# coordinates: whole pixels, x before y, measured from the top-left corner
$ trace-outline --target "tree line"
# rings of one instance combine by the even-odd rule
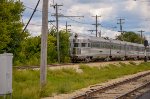
[[[40,63],[40,58],[41,40],[41,36],[32,37],[28,31],[22,32],[24,24],[20,21],[22,17],[22,14],[25,9],[24,5],[23,4],[20,0],[19,1],[13,0],[0,0],[0,53],[13,53],[14,57],[14,65],[20,65],[18,66],[25,65],[39,65]],[[53,63],[57,63],[57,46],[56,35],[56,31],[55,29],[51,29],[48,34],[48,64]],[[61,62],[70,62],[69,51],[69,33],[67,33],[63,30],[61,30],[60,32],[59,30],[60,38],[60,58]],[[141,38],[140,35],[137,34],[133,32],[126,32],[116,37],[116,39],[121,40],[137,43],[140,43],[141,39],[144,41],[144,38]]]
[[[32,37],[28,31],[22,32],[24,24],[20,21],[22,16],[22,14],[25,9],[22,2],[14,0],[0,0],[0,53],[13,53],[14,57],[14,65],[39,65],[40,63],[40,58],[41,40],[41,36]],[[56,31],[57,30],[53,29],[48,33],[48,63],[56,63],[57,61],[57,55]],[[61,30],[60,32],[59,30],[60,38],[60,54],[61,62],[68,62],[70,61],[69,56],[69,33],[64,32],[66,31]]]

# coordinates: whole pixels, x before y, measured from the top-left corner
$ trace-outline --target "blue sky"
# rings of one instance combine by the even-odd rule
[[[84,16],[84,18],[59,18],[59,25],[60,29],[65,29],[65,22],[67,21],[70,26],[71,24],[71,27],[69,27],[73,33],[80,33],[88,35],[95,35],[95,32],[91,33],[86,30],[92,29],[92,30],[96,28],[91,24],[95,24],[95,18],[91,17],[97,15],[101,16],[102,17],[98,18],[98,22],[103,26],[98,26],[98,30],[102,32],[102,36],[107,36],[111,38],[113,38],[120,33],[116,32],[119,31],[119,26],[117,23],[117,19],[120,18],[124,18],[125,20],[123,26],[123,30],[128,31],[132,31],[136,32],[140,30],[144,30],[146,32],[144,33],[148,40],[150,39],[150,16],[149,12],[150,8],[150,0],[101,0],[54,0],[54,3],[63,4],[62,8],[61,6],[59,12],[64,15],[70,16],[74,15],[78,16]],[[31,32],[32,36],[40,35],[41,33],[41,26],[42,12],[41,14],[42,6],[42,0],[41,1],[39,7],[38,5],[38,10],[35,14],[28,28],[27,29]],[[23,14],[23,21],[25,24],[28,20],[33,10],[30,8],[34,8],[38,0],[21,0],[25,6],[26,8],[25,12]],[[53,0],[49,0],[49,16],[49,20],[55,20],[55,18],[50,15],[56,11],[50,5],[54,4],[53,3]],[[49,25],[49,29],[53,26]],[[116,27],[118,28],[113,28]]]

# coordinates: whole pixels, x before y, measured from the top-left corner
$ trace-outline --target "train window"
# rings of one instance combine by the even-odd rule
[[[108,48],[108,43],[106,41],[105,46],[105,48]]]
[[[121,45],[121,50],[124,50],[124,45]]]
[[[74,47],[79,47],[79,43],[74,43]]]
[[[136,51],[139,51],[139,47],[136,47]]]
[[[91,43],[88,43],[88,47],[91,47],[90,44]]]
[[[86,47],[87,43],[83,43],[82,42],[81,47]]]
[[[108,47],[107,46],[105,42],[104,43],[104,48]]]
[[[100,46],[100,44],[98,43],[96,43],[96,47],[99,48]]]
[[[93,43],[91,43],[91,47],[93,47]]]
[[[92,47],[94,47],[95,49],[96,46],[94,42],[92,43]]]
[[[103,43],[99,42],[100,46],[100,48],[102,48],[102,44]]]
[[[101,44],[101,48],[104,48],[104,45],[102,41]]]

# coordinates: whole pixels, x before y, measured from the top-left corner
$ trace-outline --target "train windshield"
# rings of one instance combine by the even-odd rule
[[[81,45],[82,47],[86,47],[87,45],[87,43],[82,43]]]
[[[74,47],[79,47],[79,43],[74,43]]]

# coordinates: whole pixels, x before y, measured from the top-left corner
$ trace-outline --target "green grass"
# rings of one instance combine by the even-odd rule
[[[74,69],[70,69],[52,70],[48,70],[47,77],[47,84],[43,90],[41,91],[39,90],[39,86],[40,76],[39,71],[27,70],[13,70],[13,99],[38,99],[41,97],[52,96],[58,94],[65,93],[69,93],[74,91],[75,90],[83,88],[93,84],[99,83],[120,77],[124,75],[134,74],[141,71],[150,70],[150,63],[142,63],[138,65],[135,65],[135,64],[131,62],[131,63],[127,65],[122,63],[120,63],[120,66],[110,65],[101,68],[95,67],[90,67],[83,65],[80,66],[80,70],[81,68],[83,72],[81,73],[77,73]]]

